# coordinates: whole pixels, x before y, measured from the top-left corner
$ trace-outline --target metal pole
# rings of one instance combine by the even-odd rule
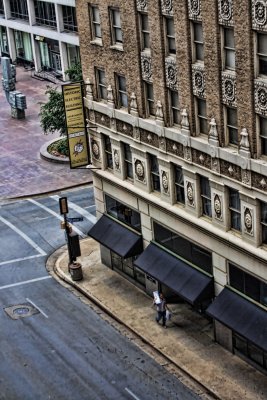
[[[67,241],[68,253],[69,257],[68,272],[70,272],[70,266],[72,263],[72,258],[71,249],[69,233],[69,228],[66,214],[64,214],[64,219],[65,229]]]

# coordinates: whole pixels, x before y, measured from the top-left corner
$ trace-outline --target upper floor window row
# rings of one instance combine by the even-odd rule
[[[10,7],[11,17],[14,18],[26,20],[28,21],[29,19],[28,8],[27,4],[27,0],[10,0]],[[4,13],[4,11],[3,2],[2,3],[2,8]]]
[[[123,42],[123,39],[121,23],[120,9],[111,7],[109,10],[110,33],[111,39],[111,45],[116,46],[116,45],[121,46]],[[99,7],[95,5],[89,5],[89,16],[91,28],[91,37],[92,41],[99,41],[102,45],[102,36],[101,19],[101,15]]]
[[[48,3],[43,1],[39,1],[35,0],[34,3],[35,11],[36,23],[40,25],[48,26],[54,28],[57,26],[56,18],[55,5],[54,3]]]

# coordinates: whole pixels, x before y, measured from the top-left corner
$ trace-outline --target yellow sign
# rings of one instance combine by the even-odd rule
[[[89,154],[85,123],[82,88],[82,83],[76,83],[74,84],[67,84],[62,86],[63,97],[64,99],[66,122],[69,147],[70,167],[73,168],[81,167],[89,164]]]

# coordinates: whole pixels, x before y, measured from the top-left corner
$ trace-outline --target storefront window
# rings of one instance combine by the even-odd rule
[[[134,210],[125,205],[113,198],[107,195],[105,195],[106,207],[107,214],[108,214],[112,216],[122,222],[130,226],[139,232],[141,231],[141,225],[140,214]]]
[[[200,268],[204,271],[212,275],[212,254],[206,250],[185,239],[185,238],[155,222],[153,223],[154,229],[154,239],[155,241],[171,251],[187,261]]]
[[[32,61],[33,59],[31,42],[31,38],[29,33],[19,31],[15,31],[15,37],[16,53],[17,57],[24,60],[28,61]]]
[[[9,49],[7,37],[6,28],[2,26],[0,26],[0,45],[1,55],[4,56],[9,56]]]
[[[80,63],[80,56],[79,47],[74,45],[68,44],[67,45],[67,51],[68,63],[69,67],[78,63]]]
[[[239,291],[247,296],[263,305],[267,306],[267,284],[255,277],[247,273],[229,262],[229,284],[235,289]]]
[[[233,346],[236,351],[242,354],[246,357],[250,359],[265,369],[267,369],[267,353],[258,347],[253,344],[249,341],[243,337],[234,332],[233,333]]]

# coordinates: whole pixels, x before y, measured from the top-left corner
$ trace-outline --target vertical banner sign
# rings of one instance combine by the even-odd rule
[[[82,83],[76,83],[72,84],[66,84],[62,86],[62,90],[64,102],[67,131],[69,148],[70,168],[76,168],[84,166],[90,164],[89,157],[89,152],[87,139],[87,135],[85,123],[85,118],[83,102],[83,98]]]

